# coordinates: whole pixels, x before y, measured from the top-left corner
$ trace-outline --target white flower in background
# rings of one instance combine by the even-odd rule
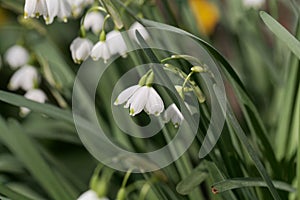
[[[165,123],[169,122],[171,120],[172,123],[174,124],[175,128],[178,128],[181,124],[184,119],[183,115],[182,114],[176,105],[174,103],[172,104],[168,107],[164,113],[163,120],[164,118]]]
[[[105,197],[100,197],[102,198],[98,197],[98,196],[96,192],[92,190],[89,190],[85,192],[79,196],[77,200],[109,200],[109,199]]]
[[[96,61],[97,59],[98,61],[101,57],[104,61],[105,64],[107,61],[111,56],[111,54],[108,46],[106,41],[100,41],[96,43],[91,51],[91,55],[92,59]]]
[[[112,30],[114,31],[110,31],[106,36],[106,40],[111,54],[119,54],[123,57],[126,57],[127,53],[127,47],[125,42],[120,31],[116,30]]]
[[[85,26],[83,27],[87,30],[91,29],[94,34],[99,34],[101,30],[103,25],[104,19],[103,15],[99,12],[98,11],[94,11],[86,14],[83,25]]]
[[[73,16],[76,17],[80,15],[85,7],[93,3],[95,1],[93,0],[68,0],[69,4],[71,5],[72,13]]]
[[[29,17],[37,17],[45,14],[45,1],[43,0],[25,0],[24,11],[24,18],[27,19]]]
[[[71,16],[72,11],[70,3],[66,0],[59,0],[59,10],[57,14],[58,18],[62,20],[63,22],[67,22],[69,17]]]
[[[25,1],[24,12],[24,18],[26,19],[29,17],[38,17],[42,15],[44,17],[46,24],[51,24],[56,16],[57,16],[66,23],[67,19],[67,18],[71,16],[71,6],[69,1],[67,0],[27,0]]]
[[[29,17],[37,17],[41,15],[44,17],[46,24],[51,24],[58,13],[60,8],[60,3],[58,2],[63,0],[27,0],[25,1],[24,12],[24,17],[25,19]]]
[[[136,30],[140,33],[144,40],[146,40],[150,37],[149,34],[144,26],[138,22],[134,22],[136,23],[133,23],[129,29],[130,30],[129,34],[131,38],[135,40],[139,43],[139,42],[136,35]]]
[[[18,45],[13,45],[15,46],[10,47],[6,52],[4,56],[4,59],[12,69],[16,69],[24,65],[28,62],[29,58],[29,54],[27,50],[23,47]]]
[[[37,83],[39,78],[38,73],[35,67],[28,65],[22,66],[19,70],[14,73],[9,82],[8,87],[11,90],[16,90],[20,88],[21,88],[26,91],[27,91],[33,88]]]
[[[93,46],[93,44],[89,39],[85,38],[78,37],[74,39],[70,46],[70,50],[71,50],[72,57],[75,63],[80,64],[80,63],[88,58],[90,54],[91,50]]]
[[[152,114],[158,116],[164,109],[164,105],[162,99],[153,87],[136,85],[128,88],[121,92],[119,96],[117,98],[114,104],[118,105],[122,104],[126,102],[125,106],[123,107],[127,108],[130,107],[130,116],[134,116],[139,113],[143,110],[149,114]]]
[[[243,5],[248,8],[258,8],[262,7],[265,2],[265,0],[243,0]]]
[[[30,100],[35,101],[41,103],[45,103],[46,99],[47,101],[47,97],[46,95],[42,90],[38,89],[33,89],[28,91],[27,91],[25,95],[23,96],[26,98]],[[25,107],[21,107],[20,109],[20,113],[22,116],[26,116],[30,111],[29,109]]]

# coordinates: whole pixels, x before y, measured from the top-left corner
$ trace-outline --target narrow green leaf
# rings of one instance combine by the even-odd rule
[[[26,107],[34,111],[48,115],[56,119],[60,119],[69,122],[73,124],[73,119],[72,115],[70,111],[60,109],[54,106],[47,104],[43,104],[39,103],[29,100],[22,96],[11,93],[10,92],[0,91],[0,100],[13,105],[21,107]]]
[[[8,122],[9,126],[6,126],[4,120],[0,117],[0,137],[4,142],[4,143],[19,160],[23,163],[26,168],[41,185],[52,197],[53,199],[58,200],[64,199],[65,200],[71,200],[75,198],[75,196],[70,195],[66,190],[64,185],[61,182],[58,176],[53,171],[40,154],[36,145],[33,140],[23,133],[22,128],[17,122],[12,120]]]
[[[200,164],[197,168],[196,168],[186,177],[180,182],[179,183],[176,187],[177,192],[183,195],[186,195],[193,191],[196,187],[200,185],[208,176],[208,172],[203,165]]]
[[[123,28],[124,25],[123,24],[122,20],[118,11],[111,1],[112,0],[101,0],[101,1],[108,12],[111,16],[114,22],[116,27],[119,29]]]
[[[261,11],[260,14],[261,17],[264,22],[267,26],[282,42],[286,44],[291,51],[300,59],[300,42],[290,33],[281,25],[273,18],[270,15],[263,11]]]
[[[215,193],[215,194],[224,192],[229,190],[242,188],[245,187],[267,187],[267,186],[266,182],[261,179],[257,178],[237,178],[233,179],[229,179],[216,183],[212,186],[212,192]],[[290,185],[284,182],[278,181],[272,181],[275,187],[276,188],[285,191],[291,192],[295,192],[297,190],[294,188]]]
[[[12,200],[34,200],[32,199],[27,197],[12,190],[4,185],[0,183],[0,194],[4,195],[11,199]],[[2,199],[1,197],[0,199]]]

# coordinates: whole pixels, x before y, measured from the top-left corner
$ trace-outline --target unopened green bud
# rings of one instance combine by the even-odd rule
[[[125,188],[122,187],[118,192],[116,200],[124,200],[126,196],[126,192]]]
[[[197,73],[205,72],[205,69],[203,67],[199,66],[195,66],[191,68],[191,71]]]

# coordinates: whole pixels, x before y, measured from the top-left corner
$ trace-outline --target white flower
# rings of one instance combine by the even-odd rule
[[[44,16],[44,21],[45,19],[46,24],[51,24],[56,16],[57,16],[58,12],[60,8],[59,7],[59,1],[63,1],[61,0],[44,0],[45,1],[45,12],[43,16]],[[42,0],[40,0],[40,1],[44,1]]]
[[[122,104],[126,102],[125,106],[123,107],[127,108],[130,107],[130,116],[134,116],[139,113],[143,110],[149,114],[152,114],[158,116],[164,109],[164,105],[162,100],[158,93],[152,87],[135,85],[128,88],[121,92],[119,96],[117,98],[114,104],[117,105]]]
[[[58,18],[60,18],[63,22],[67,22],[67,20],[71,15],[72,10],[71,7],[70,3],[66,0],[59,0],[59,10],[57,14]]]
[[[83,61],[87,59],[90,54],[90,52],[93,46],[92,42],[88,39],[87,38],[83,38],[77,37],[78,38],[74,39],[70,46],[71,54],[72,52],[72,57],[75,63],[79,64]]]
[[[25,19],[29,17],[37,17],[41,15],[44,17],[46,24],[51,24],[58,13],[60,8],[60,3],[58,2],[63,0],[27,0],[25,1],[24,12],[24,17]]]
[[[42,90],[38,89],[34,89],[27,91],[25,95],[23,96],[26,98],[30,100],[35,101],[40,103],[44,103],[47,99],[47,96],[46,95]],[[20,108],[20,112],[22,116],[26,116],[30,111],[28,108],[22,107]]]
[[[37,83],[39,78],[38,73],[35,67],[28,65],[26,65],[22,67],[17,71],[15,72],[11,78],[8,86],[10,90],[16,90],[20,88],[21,88],[26,91],[30,90],[30,89],[34,88],[35,84]]]
[[[265,0],[243,0],[243,3],[245,7],[249,8],[253,7],[251,8],[260,8],[265,2]]]
[[[111,54],[108,46],[106,42],[107,41],[100,41],[98,42],[94,45],[94,46],[91,51],[91,56],[94,61],[95,59],[95,61],[100,59],[101,57],[104,61],[105,64],[107,61],[111,56]]]
[[[68,0],[69,4],[70,3],[72,11],[73,16],[77,17],[78,16],[80,15],[85,7],[86,6],[91,4],[95,1],[93,0]]]
[[[42,15],[44,17],[46,24],[51,24],[56,16],[57,16],[62,20],[67,23],[67,18],[70,17],[71,13],[71,6],[68,0],[25,0],[24,13],[24,18],[26,19],[29,17],[38,17]]]
[[[37,17],[45,14],[45,1],[43,0],[25,0],[24,13],[24,18],[27,19],[29,17]]]
[[[117,53],[124,57],[126,56],[127,52],[127,47],[125,42],[120,32],[116,30],[112,30],[114,31],[109,32],[106,37],[106,40],[110,50],[111,54],[117,54]]]
[[[133,23],[129,29],[130,30],[129,34],[131,38],[135,40],[139,43],[139,42],[136,35],[136,30],[140,33],[144,40],[146,40],[150,37],[149,34],[144,26],[138,22],[134,22],[136,23]]]
[[[84,24],[83,24],[85,29],[87,30],[91,29],[94,34],[99,34],[102,28],[104,20],[104,18],[102,14],[99,12],[95,11],[93,12],[87,13],[84,20]]]
[[[169,122],[171,120],[172,123],[174,124],[175,128],[178,128],[179,124],[180,126],[181,124],[184,119],[183,115],[182,114],[176,105],[174,103],[172,104],[168,107],[164,113],[163,120],[164,118],[165,123]]]
[[[98,196],[96,192],[92,190],[89,190],[85,192],[79,196],[77,200],[109,200],[109,199],[105,197],[100,197],[102,198],[98,197]]]
[[[10,47],[6,52],[4,56],[4,58],[5,60],[12,69],[16,69],[19,67],[24,65],[28,62],[29,58],[29,54],[27,50],[21,46],[17,45],[13,45],[15,46]]]

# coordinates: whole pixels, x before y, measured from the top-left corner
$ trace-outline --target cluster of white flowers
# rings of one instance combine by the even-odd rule
[[[44,103],[47,99],[46,94],[41,90],[36,88],[39,82],[40,77],[38,72],[35,67],[28,64],[29,58],[29,52],[23,47],[19,45],[14,45],[7,50],[4,56],[5,62],[9,65],[12,70],[16,70],[12,76],[7,87],[11,90],[23,89],[26,92],[24,96],[28,99],[42,103]],[[25,116],[31,111],[27,108],[21,107],[21,115]]]
[[[262,7],[264,5],[265,1],[266,0],[243,0],[243,5],[247,8],[257,8],[255,9]]]
[[[122,57],[126,57],[127,47],[121,33],[117,30],[112,30],[106,34],[105,39],[98,41],[94,46],[92,41],[87,38],[78,37],[74,39],[70,46],[72,57],[75,63],[79,64],[84,61],[90,56],[94,60],[96,61],[102,58],[105,63],[109,59],[114,55],[118,54],[122,56]],[[84,20],[84,28],[87,30],[91,29],[95,33],[99,33],[103,27],[103,23],[104,19],[100,12],[94,11],[95,12],[88,13]],[[135,22],[130,28],[129,36],[133,39],[137,41],[136,37],[134,33],[135,30],[139,30],[139,31],[146,41],[149,37],[149,35],[145,28],[139,23]]]
[[[92,190],[89,190],[85,192],[78,197],[77,200],[110,200],[106,197],[98,197],[97,193],[96,192]]]
[[[26,19],[30,17],[36,17],[43,16],[46,23],[47,24],[51,24],[56,16],[61,20],[65,22],[67,22],[67,20],[71,15],[76,16],[80,15],[83,9],[88,5],[89,5],[95,1],[93,0],[26,0],[25,2],[24,11],[24,15],[25,19]]]

